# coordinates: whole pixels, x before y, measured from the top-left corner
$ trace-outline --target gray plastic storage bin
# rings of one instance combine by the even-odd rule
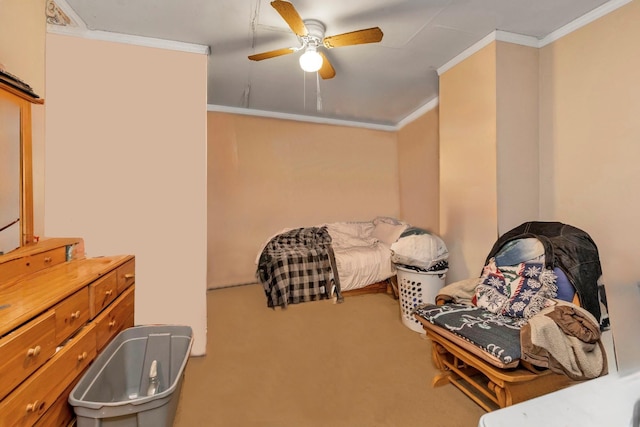
[[[117,335],[98,356],[71,392],[68,401],[72,405],[77,416],[77,427],[172,427],[176,411],[184,372],[190,352],[193,340],[192,328],[186,326],[162,325],[130,327]],[[157,373],[157,381],[150,381],[150,374]],[[152,390],[157,383],[157,390]]]

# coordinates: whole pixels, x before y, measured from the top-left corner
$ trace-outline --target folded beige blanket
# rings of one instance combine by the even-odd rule
[[[557,373],[562,373],[575,380],[583,380],[595,378],[604,375],[608,372],[606,353],[603,346],[598,322],[589,312],[576,305],[563,301],[557,300],[556,306],[548,307],[532,318],[521,328],[520,336],[521,348],[521,359],[527,361],[536,366],[548,368]]]
[[[453,303],[465,304],[472,305],[471,301],[475,294],[475,289],[479,282],[480,278],[472,278],[463,280],[449,284],[441,289],[436,297],[436,304]]]

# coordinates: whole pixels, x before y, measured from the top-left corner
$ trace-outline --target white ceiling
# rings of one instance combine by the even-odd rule
[[[380,43],[334,48],[325,52],[336,71],[336,78],[319,81],[321,112],[318,108],[316,73],[304,73],[297,64],[300,52],[256,62],[248,60],[247,55],[299,45],[298,39],[267,0],[56,0],[57,4],[85,31],[102,31],[207,46],[211,47],[208,65],[208,104],[231,109],[244,109],[310,116],[387,126],[393,126],[438,97],[438,70],[464,51],[497,30],[519,36],[528,36],[527,40],[539,41],[585,15],[608,9],[624,0],[460,0],[291,0],[302,19],[319,19],[326,27],[326,36],[378,26],[385,35]]]

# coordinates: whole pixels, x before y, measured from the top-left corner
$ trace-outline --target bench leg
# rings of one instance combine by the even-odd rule
[[[572,383],[568,377],[545,370],[537,373],[521,368],[510,370],[503,370],[493,367],[471,355],[463,349],[427,331],[427,336],[431,343],[431,353],[433,365],[441,372],[432,379],[432,387],[438,387],[450,383],[462,391],[484,409],[488,411],[512,405],[563,388]]]

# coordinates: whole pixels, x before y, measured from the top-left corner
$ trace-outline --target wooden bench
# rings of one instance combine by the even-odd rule
[[[498,368],[465,348],[462,338],[438,326],[432,324],[419,316],[415,317],[421,322],[432,345],[431,351],[432,359],[435,366],[441,372],[432,379],[432,386],[435,387],[451,383],[484,409],[490,411],[508,406],[561,389],[575,383],[565,375],[557,374],[545,369],[539,370],[521,361],[515,368]]]

